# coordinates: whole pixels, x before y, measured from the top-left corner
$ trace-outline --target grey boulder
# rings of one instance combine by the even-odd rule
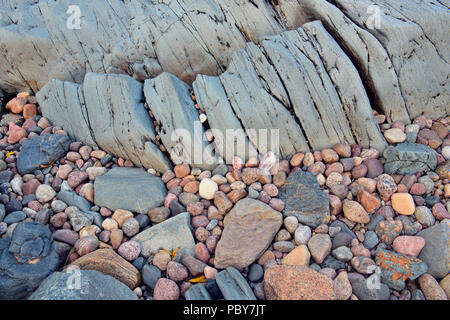
[[[71,141],[69,137],[65,135],[47,134],[40,135],[41,136],[26,140],[17,159],[17,168],[20,174],[32,173],[36,170],[41,169],[41,165],[48,165],[64,156],[69,149]]]
[[[194,250],[195,242],[192,234],[190,222],[190,213],[185,212],[162,222],[152,227],[148,228],[131,239],[138,242],[141,244],[141,254],[147,258],[151,255],[157,253],[160,249],[172,251],[178,247],[180,254],[185,253],[194,256]]]
[[[131,168],[120,167],[112,169],[107,173],[97,178],[94,183],[95,199],[95,204],[101,207],[106,207],[112,210],[123,209],[143,214],[147,214],[152,209],[161,206],[164,202],[167,192],[165,185],[160,178],[150,174],[143,170],[138,168]]]
[[[68,270],[64,272],[55,272],[42,282],[38,289],[34,293],[29,296],[28,300],[138,300],[137,296],[124,284],[112,277],[93,270]]]
[[[448,221],[444,221],[439,224],[421,231],[416,235],[425,239],[426,242],[424,247],[418,257],[428,265],[428,273],[434,277],[439,279],[444,277],[450,272],[450,227]]]

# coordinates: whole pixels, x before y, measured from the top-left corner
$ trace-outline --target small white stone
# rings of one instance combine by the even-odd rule
[[[37,188],[36,193],[36,197],[39,202],[44,203],[50,201],[56,194],[56,193],[53,189],[53,188],[48,185],[44,184],[42,184]]]
[[[23,195],[22,190],[23,181],[20,175],[16,175],[10,182],[12,189],[16,194]]]
[[[201,115],[200,113],[199,119],[201,123],[202,123],[206,122],[207,118],[207,117],[206,115],[202,113]]]
[[[212,180],[208,178],[204,178],[201,182],[199,186],[199,193],[202,198],[209,200],[213,199],[215,193],[218,189],[218,187],[217,183]]]
[[[310,239],[311,237],[311,229],[307,226],[300,225],[296,230],[294,236],[295,243],[298,245],[306,245]]]
[[[292,234],[295,232],[299,224],[298,219],[294,216],[289,216],[284,219],[284,225],[287,231]]]

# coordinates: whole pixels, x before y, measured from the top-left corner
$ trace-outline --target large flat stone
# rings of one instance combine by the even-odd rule
[[[282,214],[274,210],[269,206],[258,200],[247,198],[237,202],[232,210],[225,216],[224,223],[224,229],[215,251],[214,265],[217,268],[223,269],[232,266],[238,269],[242,269],[248,266],[261,256],[271,243],[282,224]]]
[[[190,222],[190,213],[185,212],[162,222],[141,232],[131,239],[140,243],[142,249],[141,254],[146,258],[162,249],[171,251],[177,248],[179,248],[180,255],[182,251],[187,254],[194,256],[194,250],[195,242],[192,234]]]
[[[133,168],[118,167],[111,170],[107,173],[97,178],[94,183],[95,197],[95,204],[102,207],[106,207],[112,210],[123,209],[143,214],[147,214],[152,209],[161,206],[164,202],[165,197],[167,193],[166,187],[160,178],[150,174],[141,169]]]
[[[295,216],[302,223],[312,227],[316,227],[321,224],[329,222],[330,218],[329,204],[329,200],[327,196],[320,187],[315,176],[311,173],[304,172],[300,170],[298,170],[290,174],[285,183],[280,189],[279,198],[285,202],[285,208],[283,211],[283,216]]]
[[[444,221],[437,225],[426,229],[418,233],[417,236],[424,238],[426,242],[424,247],[418,257],[420,259],[424,261],[429,267],[428,273],[434,277],[439,279],[445,277],[450,271],[450,227],[448,221]]]

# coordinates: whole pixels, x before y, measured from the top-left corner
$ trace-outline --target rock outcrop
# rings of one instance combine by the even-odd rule
[[[438,1],[417,1],[411,6],[407,0],[342,0],[338,1],[314,0],[245,1],[241,0],[163,1],[110,1],[103,5],[88,3],[78,6],[82,13],[80,30],[60,27],[77,21],[60,13],[69,6],[68,1],[55,2],[42,0],[31,3],[9,0],[0,10],[4,18],[0,22],[0,51],[5,58],[0,63],[0,87],[5,90],[30,89],[41,90],[37,96],[44,113],[54,124],[66,128],[70,136],[120,157],[132,160],[136,165],[163,171],[182,160],[206,169],[238,153],[244,159],[271,151],[285,159],[298,152],[327,148],[337,143],[355,143],[383,151],[386,144],[373,115],[372,108],[382,111],[389,122],[398,121],[407,122],[421,114],[432,117],[446,116],[450,110],[448,86],[450,57],[445,32],[450,26],[449,9]],[[211,144],[204,138],[210,128],[215,140]],[[381,15],[374,17],[366,8],[375,7]],[[179,135],[180,130],[185,130],[190,137],[190,142]],[[225,136],[225,129],[232,129],[234,136]],[[31,30],[28,21],[37,21]],[[194,146],[202,149],[198,156]],[[237,145],[245,146],[236,152]]]

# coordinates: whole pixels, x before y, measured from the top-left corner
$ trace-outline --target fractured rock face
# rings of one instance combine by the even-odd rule
[[[58,254],[55,250],[51,233],[47,227],[37,222],[21,222],[15,228],[11,238],[0,239],[0,299],[20,299],[25,297],[39,286],[44,279],[58,268],[59,260]]]
[[[324,223],[328,223],[330,219],[329,200],[326,194],[321,189],[315,176],[311,173],[309,173],[298,170],[291,174],[286,181],[286,183],[280,188],[279,198],[285,202],[285,208],[283,211],[283,216],[295,216],[299,222],[315,228],[319,225]]]
[[[394,147],[390,146],[384,151],[383,156],[387,159],[384,168],[385,172],[389,174],[399,174],[401,175],[414,174],[418,172],[431,171],[436,168],[437,160],[435,151],[425,145],[413,143],[403,143]]]
[[[260,201],[248,198],[237,202],[233,209],[225,216],[224,223],[224,229],[215,251],[214,263],[216,268],[222,269],[231,266],[240,269],[248,266],[261,256],[271,243],[282,223],[282,215],[267,205]]]

